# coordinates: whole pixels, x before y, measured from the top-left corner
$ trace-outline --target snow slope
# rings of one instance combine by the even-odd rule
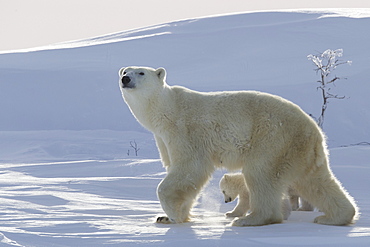
[[[168,84],[178,84],[202,91],[256,89],[281,95],[295,102],[308,112],[318,116],[320,109],[320,94],[315,90],[318,77],[313,70],[312,62],[307,60],[307,55],[328,49],[343,48],[345,59],[354,61],[352,66],[343,65],[337,69],[336,74],[349,79],[337,82],[336,93],[346,95],[350,99],[333,102],[328,108],[327,115],[326,130],[330,140],[335,146],[368,140],[370,136],[367,127],[370,120],[370,114],[365,109],[368,104],[369,77],[370,73],[368,59],[370,55],[368,30],[369,18],[351,18],[341,15],[326,12],[260,12],[186,20],[99,37],[93,39],[57,45],[31,52],[22,51],[0,55],[0,93],[10,97],[0,97],[0,115],[5,116],[0,123],[0,130],[47,130],[64,129],[71,130],[102,129],[143,131],[122,102],[117,81],[117,72],[120,67],[129,65],[162,66],[168,70]],[[369,14],[370,10],[362,10],[362,15]]]
[[[70,42],[44,47],[0,54],[0,199],[0,246],[97,246],[106,245],[125,246],[150,243],[155,246],[220,246],[227,243],[260,246],[282,245],[287,246],[368,246],[370,242],[370,199],[368,194],[370,171],[370,149],[369,145],[351,146],[351,144],[370,141],[370,100],[368,96],[370,90],[369,9],[341,10],[258,12],[190,19],[78,41]],[[222,196],[218,189],[218,182],[224,171],[217,171],[213,179],[205,189],[194,212],[194,222],[172,226],[157,225],[152,222],[162,211],[155,194],[156,186],[165,175],[159,160],[153,137],[137,123],[122,100],[118,86],[118,69],[123,66],[138,65],[167,68],[169,85],[177,84],[201,91],[232,90],[260,90],[280,95],[298,104],[307,112],[318,116],[321,102],[315,83],[318,77],[306,55],[329,49],[344,49],[344,59],[353,61],[352,66],[343,65],[335,71],[335,75],[349,78],[336,82],[335,93],[346,95],[349,99],[332,101],[328,108],[324,128],[329,140],[333,171],[358,202],[363,215],[356,225],[347,227],[323,226],[311,223],[320,212],[294,212],[284,224],[247,228],[228,227],[230,221],[222,216],[235,205],[222,204]],[[138,157],[130,145],[138,143]]]

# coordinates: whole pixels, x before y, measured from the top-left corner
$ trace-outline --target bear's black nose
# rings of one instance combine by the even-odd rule
[[[127,85],[131,80],[129,76],[124,76],[123,75],[122,80],[123,85]]]

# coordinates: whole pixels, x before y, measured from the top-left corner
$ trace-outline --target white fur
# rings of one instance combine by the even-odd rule
[[[225,174],[221,179],[219,185],[222,192],[224,196],[225,202],[226,203],[233,201],[238,197],[238,202],[235,208],[231,212],[227,212],[226,215],[228,217],[240,217],[245,216],[250,208],[249,197],[249,191],[246,183],[245,182],[244,175],[240,173],[235,174]],[[281,211],[284,220],[287,220],[292,210],[292,208],[289,200],[284,193],[282,200]]]
[[[166,74],[163,68],[156,69],[141,67],[127,67],[120,70],[120,87],[125,101],[136,118],[144,127],[153,132],[167,175],[159,185],[157,191],[162,207],[167,216],[158,218],[157,223],[181,223],[189,220],[189,213],[198,194],[216,168],[224,167],[230,170],[242,169],[250,192],[250,214],[235,220],[233,224],[237,226],[253,226],[282,222],[281,205],[282,194],[290,186],[294,187],[298,193],[325,214],[315,219],[316,223],[332,225],[346,225],[353,222],[357,208],[353,200],[343,188],[330,170],[324,136],[317,124],[296,105],[280,97],[270,94],[252,91],[218,92],[204,93],[177,86],[169,86],[165,81]],[[130,79],[130,83],[124,85],[121,78]]]

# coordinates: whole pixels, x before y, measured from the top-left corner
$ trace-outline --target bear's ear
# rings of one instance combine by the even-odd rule
[[[123,72],[125,69],[125,67],[122,67],[119,71],[119,73],[118,73],[121,78],[123,76]]]
[[[229,180],[230,176],[227,174],[224,175],[224,180],[227,181]]]
[[[161,67],[161,68],[156,69],[156,71],[155,71],[158,77],[161,81],[165,81],[166,75],[166,71],[165,69]]]

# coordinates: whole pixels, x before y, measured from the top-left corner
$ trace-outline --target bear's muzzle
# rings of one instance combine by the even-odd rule
[[[129,87],[129,82],[130,84],[131,80],[129,76],[123,76],[121,80],[122,82],[123,87]]]

